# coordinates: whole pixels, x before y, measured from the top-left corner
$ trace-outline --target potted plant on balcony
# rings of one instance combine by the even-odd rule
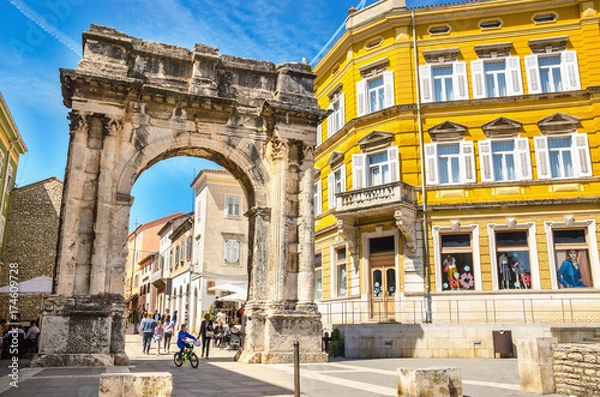
[[[339,329],[335,328],[331,335],[331,339],[329,343],[329,349],[328,354],[329,352],[330,357],[340,357],[344,356],[344,340]]]

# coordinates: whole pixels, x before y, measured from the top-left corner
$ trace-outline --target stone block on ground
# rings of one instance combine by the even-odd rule
[[[432,367],[430,368],[398,368],[398,396],[405,397],[458,397],[462,396],[462,377],[460,368],[438,367]]]
[[[557,343],[557,338],[538,338],[524,339],[517,339],[517,352],[521,391],[526,392],[546,394],[553,393],[555,389],[553,367],[552,345]]]
[[[165,372],[146,372],[142,373],[106,373],[101,375],[100,380],[98,397],[119,397],[123,396],[136,397],[154,396],[159,397],[168,397],[172,396],[173,384],[172,374]]]

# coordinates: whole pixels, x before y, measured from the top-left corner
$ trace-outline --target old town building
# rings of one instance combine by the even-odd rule
[[[125,271],[125,298],[128,304],[128,309],[133,312],[136,308],[140,311],[144,310],[153,311],[159,307],[155,307],[157,302],[155,286],[151,283],[151,278],[153,271],[153,263],[158,262],[158,255],[160,247],[160,240],[157,233],[163,226],[173,219],[180,217],[182,214],[178,213],[173,215],[167,216],[138,226],[134,231],[129,234],[127,242],[127,251]],[[151,292],[154,292],[154,297],[151,299]],[[154,268],[158,267],[155,263]]]
[[[28,151],[3,97],[0,93],[0,253],[1,255],[4,243],[6,222],[10,204],[11,192],[15,184],[15,179],[19,160],[19,156]]]
[[[330,109],[330,117],[319,127],[315,166],[316,292],[324,322],[339,323],[381,321],[450,323],[455,322],[599,322],[600,260],[598,250],[600,211],[600,78],[596,66],[600,60],[599,11],[597,1],[492,0],[409,9],[403,0],[384,0],[362,10],[350,10],[345,31],[316,66],[315,92],[321,108]]]
[[[35,278],[35,284],[32,289],[38,289],[42,286],[43,294],[48,294],[54,272],[56,257],[56,247],[58,238],[59,218],[63,186],[63,182],[55,176],[47,179],[14,189],[11,193],[11,201],[6,226],[6,234],[3,255],[3,261],[5,265],[13,263],[18,264],[18,280],[22,283]],[[19,297],[18,306],[21,317],[25,322],[39,318],[42,302],[42,293],[31,293],[21,289]],[[0,309],[1,317],[5,319],[9,311],[9,299],[0,299]],[[2,276],[2,285],[9,284],[9,274],[8,269]]]

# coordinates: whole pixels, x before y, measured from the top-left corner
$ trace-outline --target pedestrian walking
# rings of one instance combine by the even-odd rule
[[[156,355],[160,355],[160,350],[164,332],[164,329],[162,324],[160,320],[159,320],[154,330],[154,339],[156,343],[157,348],[157,352]]]
[[[201,357],[204,357],[206,353],[206,359],[210,358],[209,357],[209,353],[210,345],[212,339],[214,335],[214,330],[212,321],[210,319],[210,313],[205,313],[204,320],[201,324],[200,331],[198,338],[202,337],[202,350]]]
[[[142,320],[141,325],[143,352],[148,355],[150,350],[153,334],[157,324],[150,313],[146,313],[146,317]]]
[[[139,334],[138,329],[140,321],[140,314],[137,308],[133,310],[133,325],[134,327],[133,334]]]
[[[163,338],[164,342],[163,350],[167,352],[168,353],[170,353],[170,347],[171,339],[173,335],[175,325],[168,314],[167,314],[163,325],[164,327],[164,334]]]

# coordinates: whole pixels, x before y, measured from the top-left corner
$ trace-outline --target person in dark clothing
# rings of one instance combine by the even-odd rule
[[[198,338],[202,337],[202,349],[201,358],[206,354],[206,359],[208,359],[210,346],[211,341],[214,335],[214,330],[212,321],[210,319],[210,313],[205,313],[204,320],[201,324],[200,331]]]

